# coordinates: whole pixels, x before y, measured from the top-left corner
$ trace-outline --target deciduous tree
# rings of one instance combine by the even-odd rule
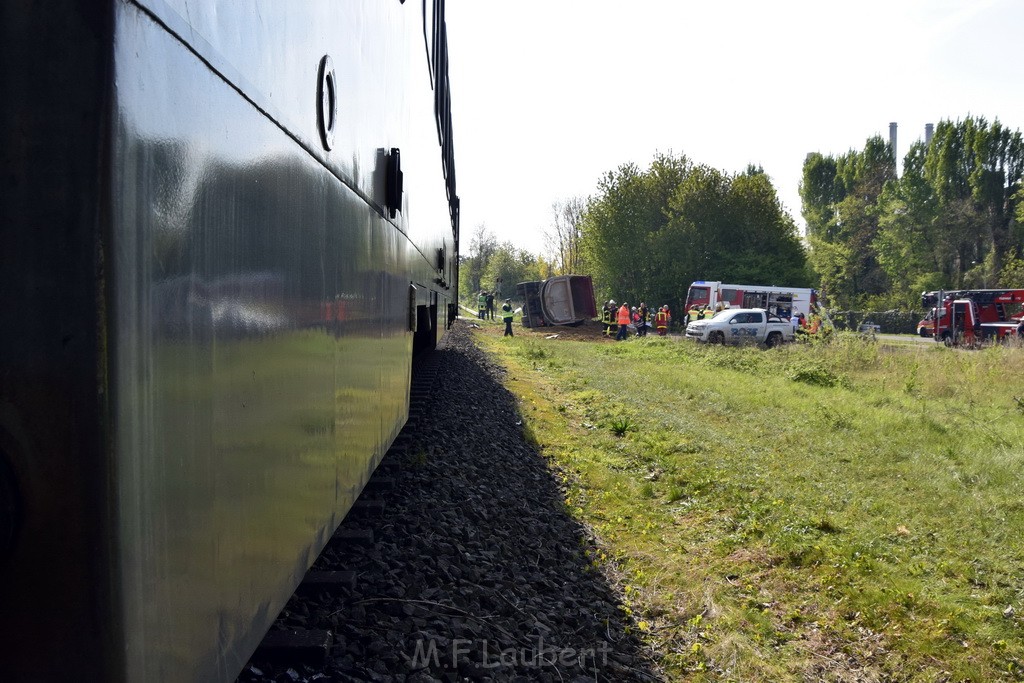
[[[582,272],[583,260],[583,218],[586,208],[586,200],[578,196],[561,202],[555,202],[552,206],[553,221],[549,230],[544,232],[547,243],[547,252],[550,256],[556,274],[572,274]]]
[[[521,282],[541,280],[541,262],[538,257],[525,250],[519,248],[508,241],[497,246],[491,255],[481,277],[482,288],[494,292],[496,297],[500,299],[507,297],[514,297],[516,293],[516,285]]]
[[[877,135],[867,140],[864,150],[852,150],[838,158],[810,155],[805,162],[801,192],[811,247],[809,258],[831,305],[850,306],[861,304],[870,297],[886,293],[889,288],[889,281],[878,257],[875,243],[880,227],[877,203],[887,184],[896,180],[895,158],[890,144]],[[829,244],[843,248],[827,248]]]
[[[584,215],[584,244],[601,286],[600,293],[622,299],[670,304],[674,308],[681,304],[691,281],[703,279],[806,286],[805,256],[794,222],[783,210],[768,176],[758,167],[751,166],[743,173],[733,176],[704,165],[694,165],[686,158],[659,154],[645,172],[633,165],[624,166],[606,176]]]
[[[482,288],[482,282],[485,271],[491,258],[498,248],[498,244],[495,235],[482,223],[474,229],[469,244],[469,254],[461,258],[459,272],[459,293],[461,298],[475,300],[476,295]]]

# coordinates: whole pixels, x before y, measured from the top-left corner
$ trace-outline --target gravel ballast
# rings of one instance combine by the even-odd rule
[[[373,543],[331,541],[312,569],[356,572],[355,582],[293,597],[273,628],[328,629],[334,638],[325,666],[253,661],[243,669],[239,681],[371,681],[416,682],[474,680],[515,681],[643,681],[660,680],[633,628],[627,633],[628,619],[613,588],[587,555],[596,545],[586,529],[566,513],[558,480],[545,461],[524,439],[515,399],[500,383],[504,372],[476,348],[465,322],[457,322],[432,360],[437,372],[416,427],[407,429],[400,448],[393,448],[374,476],[388,486],[369,487],[362,497],[381,502],[349,515],[340,530],[373,529]]]

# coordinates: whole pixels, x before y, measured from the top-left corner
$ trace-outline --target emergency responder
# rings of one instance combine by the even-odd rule
[[[637,332],[638,336],[645,337],[647,332],[649,316],[649,312],[645,303],[641,302],[639,309],[640,321]]]
[[[495,316],[495,299],[494,292],[488,292],[485,301],[486,305],[485,312],[485,318],[490,320],[494,320]]]
[[[668,324],[669,320],[668,307],[664,304],[658,311],[656,315],[656,326],[659,336],[665,336],[667,333]]]
[[[507,298],[501,308],[503,321],[505,322],[505,328],[503,336],[507,337],[514,336],[512,328],[514,313],[511,303],[511,299]]]
[[[616,323],[617,315],[616,302],[611,298],[606,305],[608,327],[605,334],[610,336],[617,333],[618,328]]]
[[[478,296],[478,318],[482,320],[485,318],[486,310],[487,291],[481,290]]]
[[[816,313],[812,312],[812,314],[808,321],[808,330],[807,330],[809,334],[817,334],[821,325],[821,317]],[[962,330],[962,324],[961,327]]]
[[[630,320],[630,311],[628,303],[624,302],[617,312],[617,321],[618,327],[616,339],[618,341],[628,338],[628,327]]]

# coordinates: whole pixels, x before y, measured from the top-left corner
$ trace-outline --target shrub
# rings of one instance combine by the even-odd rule
[[[794,381],[804,383],[814,386],[827,387],[833,387],[841,383],[841,379],[837,374],[825,367],[817,364],[811,364],[796,369],[789,377]]]

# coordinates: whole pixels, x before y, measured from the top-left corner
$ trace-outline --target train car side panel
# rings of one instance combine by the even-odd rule
[[[410,265],[419,290],[419,305],[430,306],[430,290],[440,297],[439,309],[452,302],[457,280],[457,235],[453,230],[449,204],[455,174],[449,159],[445,163],[449,179],[439,172],[439,117],[451,124],[447,103],[446,61],[441,73],[431,74],[429,59],[447,60],[446,49],[433,44],[444,37],[443,12],[434,10],[438,0],[422,3],[364,0],[353,2],[303,2],[299,11],[293,3],[261,2],[252,4],[192,3],[182,0],[145,0],[145,8],[171,32],[186,38],[190,48],[238,88],[347,185],[384,213],[413,246]],[[310,115],[317,110],[317,89],[309,87],[322,56],[330,55],[335,73],[338,108],[331,149],[324,149]],[[393,149],[398,149],[405,183],[400,212],[386,213],[387,158]],[[440,95],[444,105],[438,108],[434,99]]]
[[[0,678],[7,680],[232,680],[306,570],[336,528],[406,419],[413,349],[431,347],[441,335],[457,274],[458,212],[450,156],[450,117],[440,134],[428,58],[437,27],[425,27],[422,3],[381,0],[293,3],[203,3],[115,0],[108,4],[70,2],[36,8],[25,2],[3,7],[3,92],[18,92],[17,107],[4,106],[3,150],[12,178],[3,205],[4,338],[0,342],[0,631]],[[334,66],[335,127],[330,145],[320,131],[324,63]]]
[[[406,416],[411,347],[406,291],[416,247],[355,190],[340,180],[247,101],[143,11],[127,5],[120,16],[117,49],[116,206],[113,235],[116,342],[113,347],[116,441],[121,503],[122,573],[128,678],[142,680],[222,678],[239,669],[286,598],[354,500]],[[321,317],[326,303],[345,304],[329,322]]]

